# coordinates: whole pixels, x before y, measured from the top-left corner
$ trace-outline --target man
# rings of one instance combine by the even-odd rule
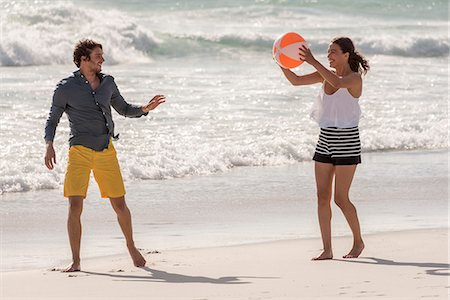
[[[121,95],[112,76],[100,73],[104,61],[102,45],[91,40],[81,40],[75,47],[73,55],[74,62],[79,69],[70,76],[60,81],[54,92],[52,105],[45,129],[46,152],[45,157],[45,164],[50,171],[56,163],[56,157],[53,145],[56,128],[63,113],[68,115],[70,127],[70,146],[68,162],[64,185],[64,196],[69,199],[68,232],[72,254],[72,263],[62,271],[67,272],[80,271],[81,216],[83,201],[86,196],[91,169],[99,186],[102,198],[109,198],[112,206],[116,213],[122,231],[125,237],[129,252],[135,266],[140,267],[145,266],[146,261],[135,246],[133,239],[131,215],[124,198],[125,190],[115,150],[111,138],[118,138],[114,134],[114,125],[111,113],[111,105],[119,114],[129,117],[142,117],[165,101],[165,97],[157,94],[147,105],[137,106],[128,104]]]

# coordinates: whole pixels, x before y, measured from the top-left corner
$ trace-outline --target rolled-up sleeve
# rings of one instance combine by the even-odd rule
[[[61,117],[65,110],[67,105],[67,99],[63,92],[63,89],[59,83],[54,92],[52,103],[50,110],[49,116],[46,123],[45,130],[45,135],[44,137],[46,142],[54,140],[56,129]]]
[[[118,88],[112,77],[111,76],[112,82],[112,91],[111,104],[116,111],[121,115],[125,116],[126,117],[132,117],[137,118],[148,114],[148,112],[146,113],[142,111],[142,107],[137,105],[134,105],[127,103],[120,93]]]

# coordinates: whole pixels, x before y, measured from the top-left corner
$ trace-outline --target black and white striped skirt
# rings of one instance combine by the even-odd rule
[[[328,128],[321,128],[319,138],[313,159],[314,161],[336,165],[352,165],[361,163],[361,146],[358,127],[346,128],[326,127]]]

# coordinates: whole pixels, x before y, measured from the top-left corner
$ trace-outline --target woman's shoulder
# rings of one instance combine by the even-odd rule
[[[353,72],[349,74],[346,77],[350,79],[352,84],[353,88],[360,88],[362,84],[362,74],[361,74],[358,72]]]
[[[362,80],[362,74],[358,72],[353,72],[351,73],[347,76],[351,76],[356,78]]]

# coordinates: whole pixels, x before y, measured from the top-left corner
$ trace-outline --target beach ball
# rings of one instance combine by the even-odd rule
[[[275,40],[273,47],[273,56],[276,62],[282,67],[288,69],[295,68],[303,63],[299,57],[299,48],[303,45],[307,45],[305,39],[300,35],[294,32],[289,32],[282,35]]]

